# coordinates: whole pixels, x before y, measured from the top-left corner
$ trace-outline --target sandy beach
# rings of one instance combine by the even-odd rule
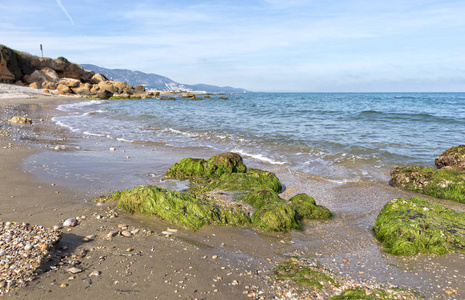
[[[25,286],[9,291],[6,296],[15,299],[79,299],[83,298],[122,299],[133,297],[148,299],[328,299],[328,294],[308,293],[296,294],[296,288],[282,281],[278,283],[272,273],[275,266],[290,256],[299,256],[316,260],[336,275],[345,279],[345,285],[370,287],[379,285],[407,287],[419,292],[426,298],[461,299],[465,294],[462,283],[465,277],[465,255],[453,254],[438,257],[434,256],[396,257],[381,252],[371,232],[371,227],[379,211],[388,200],[397,197],[411,197],[416,194],[398,190],[387,185],[359,183],[336,184],[285,172],[278,166],[268,166],[287,187],[283,198],[302,192],[308,193],[336,214],[332,220],[308,223],[304,231],[278,234],[264,234],[252,230],[224,227],[208,227],[196,232],[177,227],[156,219],[128,215],[109,204],[98,204],[92,201],[101,194],[154,180],[123,174],[132,172],[144,163],[137,160],[138,156],[152,155],[157,158],[151,167],[160,173],[179,158],[189,156],[189,151],[165,152],[138,145],[127,147],[97,166],[93,161],[80,161],[78,154],[83,148],[89,151],[108,151],[109,144],[100,138],[91,140],[59,128],[51,121],[51,117],[59,112],[54,109],[60,103],[83,100],[70,97],[49,97],[31,89],[0,85],[0,101],[2,121],[0,141],[0,222],[23,222],[53,228],[69,218],[78,219],[78,226],[61,228],[63,238],[50,253],[50,259],[41,265],[36,277]],[[60,158],[53,149],[57,143],[66,144],[65,159],[76,159],[76,168],[67,171],[88,179],[90,174],[105,176],[107,180],[68,180],[59,166]],[[33,125],[9,125],[7,119],[18,112],[33,119]],[[58,176],[47,177],[42,169],[51,168],[55,162]],[[442,200],[443,205],[457,209],[460,205]],[[38,160],[40,153],[51,153],[48,160]],[[133,157],[134,165],[129,165],[125,157]],[[71,266],[80,270],[77,274],[70,273]],[[162,233],[169,228],[174,229],[171,234]],[[27,137],[18,142],[14,140],[19,136]],[[104,169],[112,170],[113,175],[105,173]]]

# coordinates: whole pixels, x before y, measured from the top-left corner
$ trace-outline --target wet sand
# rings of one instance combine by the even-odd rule
[[[67,297],[72,299],[98,297],[102,299],[136,297],[144,299],[239,299],[263,297],[271,298],[278,293],[279,288],[268,276],[274,265],[292,254],[317,260],[336,274],[371,284],[393,285],[416,290],[426,298],[460,299],[465,297],[465,254],[453,254],[442,256],[418,256],[411,258],[395,257],[384,253],[374,238],[371,229],[381,208],[392,198],[419,196],[387,185],[388,176],[387,171],[380,175],[381,180],[352,183],[336,183],[285,171],[282,167],[262,164],[246,159],[246,165],[274,171],[287,188],[283,195],[285,199],[303,191],[314,197],[318,203],[327,206],[335,215],[332,220],[307,223],[304,231],[279,234],[258,233],[252,230],[223,227],[211,227],[195,232],[180,228],[175,235],[166,238],[161,232],[171,225],[159,220],[127,215],[108,206],[98,206],[91,201],[99,195],[145,183],[150,183],[177,186],[176,182],[159,182],[165,170],[182,157],[208,157],[215,154],[208,151],[195,152],[190,149],[168,149],[155,145],[129,144],[97,137],[84,137],[57,127],[49,119],[58,112],[54,108],[58,102],[70,99],[45,98],[33,100],[29,99],[20,106],[21,100],[11,99],[8,104],[16,104],[15,108],[3,109],[2,121],[9,114],[19,112],[30,114],[36,124],[30,128],[13,127],[13,139],[21,139],[19,144],[6,137],[0,137],[1,176],[0,221],[26,222],[51,227],[70,217],[84,217],[77,227],[63,230],[63,238],[57,247],[56,258],[42,268],[43,272],[27,286],[8,293],[10,297],[31,299]],[[104,239],[109,232],[117,230],[121,223],[127,224],[130,231],[139,231],[130,237],[116,236],[110,240]],[[74,263],[86,271],[71,276],[64,268]],[[460,204],[428,198],[433,201],[461,210]],[[96,239],[85,244],[82,238],[96,233]],[[88,251],[84,257],[76,259],[84,250]],[[58,144],[63,150],[53,150]],[[88,276],[97,270],[98,276]]]

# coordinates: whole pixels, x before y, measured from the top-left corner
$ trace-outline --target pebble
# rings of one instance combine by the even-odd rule
[[[62,288],[69,286],[67,285],[69,284],[64,284],[64,283],[59,286]]]
[[[169,235],[173,235],[175,233],[171,231],[162,231],[162,234],[169,236]]]
[[[71,268],[66,269],[67,272],[73,274],[75,274],[83,272],[84,270],[73,267],[69,267]]]
[[[118,228],[122,229],[126,229],[128,226],[129,225],[123,224],[118,224]]]
[[[75,227],[77,224],[77,220],[73,218],[68,218],[70,219],[66,219],[63,223],[63,226],[66,227]]]
[[[24,250],[28,251],[32,249],[34,247],[30,244],[26,244],[24,248]]]
[[[63,228],[63,227],[59,225],[55,225],[54,227],[53,225],[53,230],[58,230]]]
[[[100,275],[100,272],[96,270],[92,272],[88,275],[91,277],[92,276],[96,277]]]
[[[120,231],[112,231],[108,233],[107,236],[109,238],[116,236],[119,232]]]
[[[110,147],[109,150],[111,151],[115,151],[117,149],[114,147]]]
[[[130,237],[131,235],[131,233],[129,231],[125,230],[121,232],[121,235],[125,237]]]

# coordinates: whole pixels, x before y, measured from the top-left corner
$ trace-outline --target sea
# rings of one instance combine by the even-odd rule
[[[238,153],[247,159],[336,182],[346,182],[364,180],[380,180],[379,173],[384,181],[387,172],[398,166],[418,165],[434,167],[434,159],[447,148],[465,143],[465,93],[244,93],[223,95],[229,99],[219,99],[219,95],[212,95],[210,99],[194,100],[179,97],[173,101],[152,99],[105,101],[90,101],[62,104],[57,108],[64,113],[52,119],[55,123],[79,134],[113,139],[123,143],[147,143],[169,148],[178,148]]]

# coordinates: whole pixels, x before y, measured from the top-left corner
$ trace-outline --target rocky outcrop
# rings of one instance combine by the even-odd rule
[[[458,145],[460,146],[451,147],[445,151],[435,159],[435,164],[439,170],[443,168],[461,172],[465,172],[465,145]]]
[[[414,166],[408,167],[399,167],[394,169],[391,173],[391,178],[390,183],[392,186],[399,187],[416,192],[436,197],[465,203],[465,183],[464,154],[465,146],[457,146],[447,150],[435,160],[438,170],[431,167]]]
[[[206,225],[245,226],[251,226],[264,231],[288,231],[300,228],[304,219],[327,219],[331,217],[331,212],[323,206],[316,205],[315,200],[304,194],[300,194],[294,197],[289,201],[280,198],[278,194],[282,189],[282,185],[274,173],[255,169],[248,169],[245,165],[241,156],[234,153],[224,153],[212,157],[207,160],[202,159],[186,158],[173,165],[166,173],[166,178],[191,179],[192,187],[185,193],[163,189],[153,186],[146,185],[113,194],[107,200],[118,201],[118,207],[132,213],[137,213],[147,216],[154,215],[173,223],[197,230]]]
[[[146,97],[150,97],[146,91],[144,86],[140,85],[133,87],[125,82],[109,80],[104,74],[96,74],[92,71],[85,70],[79,65],[68,61],[66,58],[60,57],[56,59],[38,57],[29,54],[21,53],[0,45],[0,82],[9,83],[26,84],[38,89],[43,88],[50,90],[56,90],[55,94],[64,95],[77,95],[89,97],[94,97],[106,99],[113,97],[124,99]]]
[[[26,117],[15,116],[9,120],[10,123],[15,124],[23,125],[24,124],[32,124],[32,120]]]

